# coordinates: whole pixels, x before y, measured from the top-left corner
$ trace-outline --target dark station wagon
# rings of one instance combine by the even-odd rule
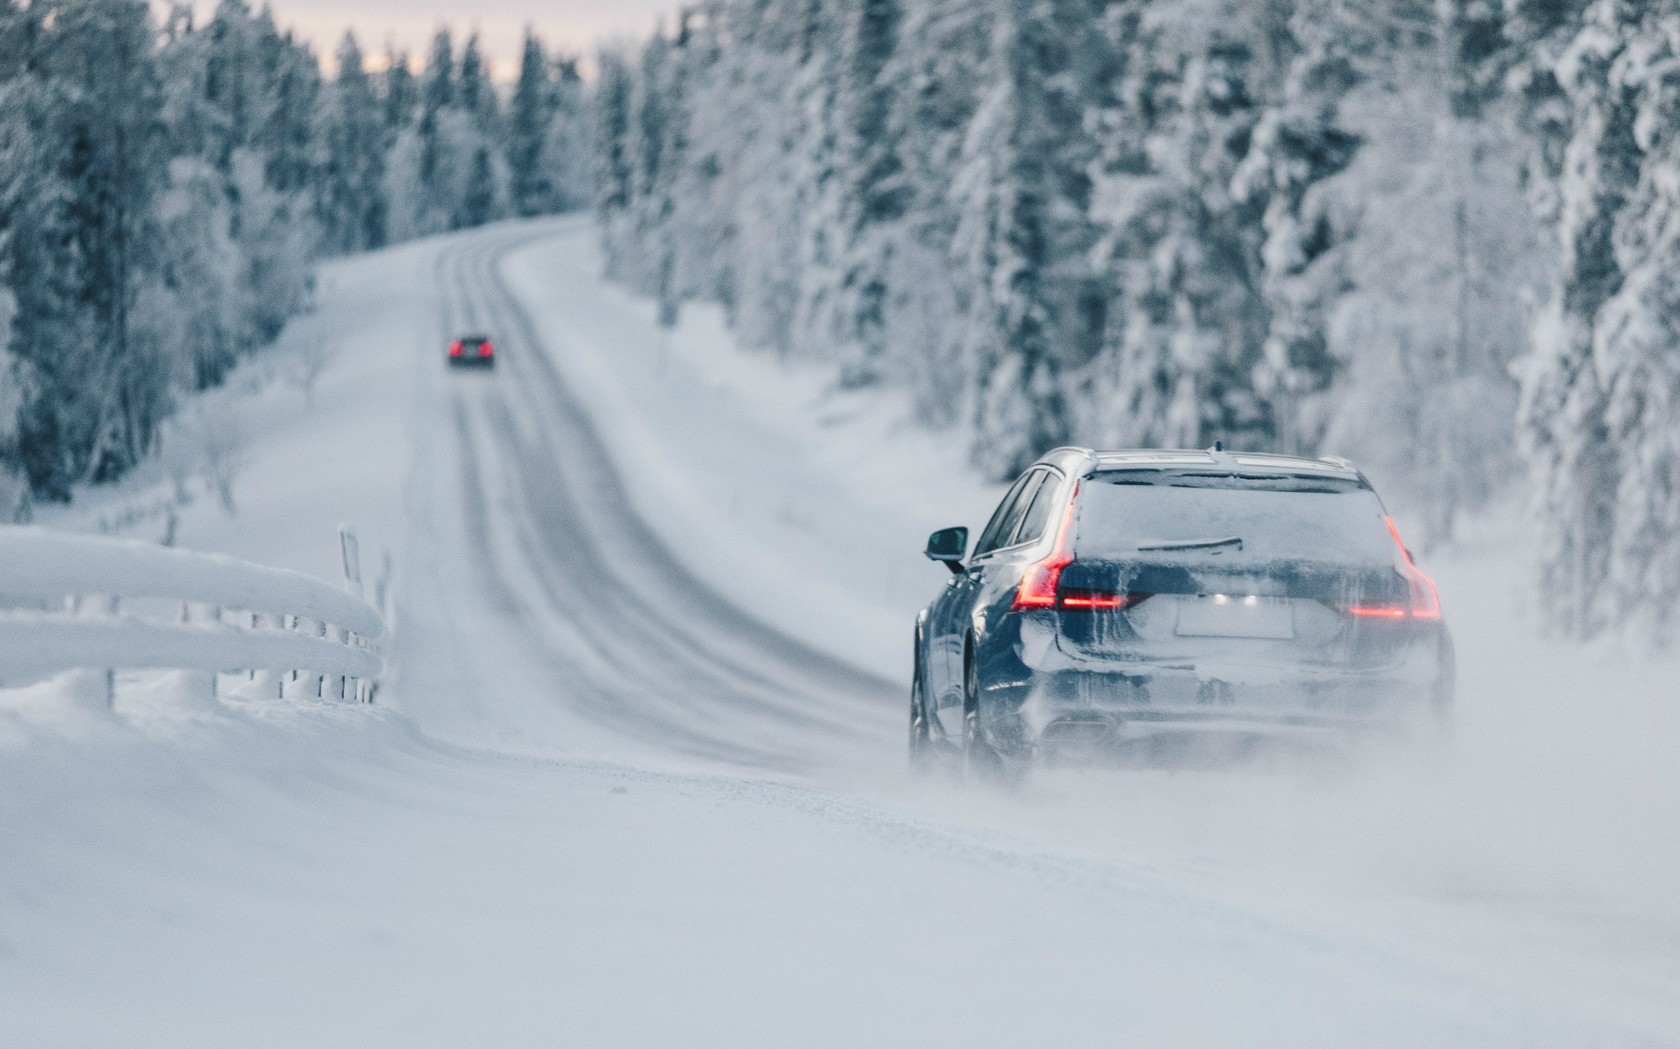
[[[969,767],[1007,773],[1039,758],[1229,752],[1288,737],[1339,739],[1371,732],[1433,731],[1448,717],[1453,698],[1454,658],[1435,585],[1414,563],[1383,505],[1363,475],[1345,460],[1227,452],[1213,450],[1098,451],[1068,447],[1049,452],[1014,483],[968,554],[966,528],[945,529],[931,536],[925,554],[953,571],[941,595],[917,618],[910,720],[911,759],[918,764],[940,751],[961,754]]]

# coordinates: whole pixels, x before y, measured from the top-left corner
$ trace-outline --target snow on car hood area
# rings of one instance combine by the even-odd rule
[[[1539,636],[1518,508],[1478,520],[1452,548],[1417,554],[1437,582],[1459,656],[1459,711],[1449,747],[1379,749],[1220,770],[1043,770],[1013,794],[905,772],[904,734],[912,620],[950,576],[919,553],[933,528],[982,525],[1002,491],[973,477],[956,440],[915,426],[908,403],[734,346],[715,311],[685,308],[676,328],[660,329],[655,306],[601,282],[592,227],[567,220],[503,224],[326,265],[317,310],[183,419],[237,420],[241,445],[231,513],[212,495],[190,427],[153,470],[39,519],[44,525],[159,539],[336,579],[338,522],[357,523],[366,573],[389,588],[388,674],[373,705],[207,693],[192,675],[122,676],[112,710],[95,673],[0,693],[0,1046],[574,1046],[1680,1046],[1680,712],[1672,702],[1676,661],[1629,647],[1558,645]],[[496,339],[494,370],[449,371],[447,338],[471,328]],[[333,353],[306,397],[287,356],[325,331]]]

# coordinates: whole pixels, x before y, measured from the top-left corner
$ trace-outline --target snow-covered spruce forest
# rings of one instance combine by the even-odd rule
[[[224,0],[201,25],[183,5],[161,21],[139,0],[0,0],[0,516],[27,519],[32,501],[66,499],[76,483],[116,479],[168,438],[169,414],[184,393],[216,385],[237,361],[274,338],[288,318],[310,308],[314,260],[504,218],[566,211],[588,204],[588,140],[584,88],[574,60],[547,53],[539,39],[527,36],[518,81],[509,92],[494,89],[476,36],[459,48],[440,30],[418,74],[405,53],[370,62],[348,35],[335,56],[336,77],[324,78],[317,55],[241,0]]]
[[[743,340],[785,355],[836,359],[845,382],[907,389],[922,420],[969,443],[975,464],[1002,479],[1055,443],[1234,447],[1348,455],[1365,467],[1431,543],[1450,537],[1461,515],[1517,488],[1533,499],[1542,533],[1538,590],[1558,629],[1583,637],[1620,623],[1672,636],[1680,603],[1680,355],[1680,4],[1602,0],[709,0],[639,47],[603,55],[596,90],[595,185],[612,275],[657,298],[667,320],[689,299],[720,301]]]

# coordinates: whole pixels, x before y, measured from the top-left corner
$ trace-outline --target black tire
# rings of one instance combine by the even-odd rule
[[[1012,790],[1019,786],[1021,779],[1020,770],[1008,763],[985,739],[979,722],[978,699],[980,694],[976,662],[970,654],[965,663],[962,768],[964,780]]]
[[[922,676],[919,667],[913,675],[909,707],[909,728],[908,749],[909,767],[913,773],[921,774],[927,771],[933,758],[932,749],[931,730],[928,723],[923,692]]]

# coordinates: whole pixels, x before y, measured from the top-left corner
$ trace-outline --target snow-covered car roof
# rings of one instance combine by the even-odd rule
[[[1096,460],[1098,469],[1151,468],[1189,467],[1194,468],[1229,469],[1233,468],[1248,471],[1331,476],[1355,480],[1361,480],[1359,472],[1347,460],[1331,457],[1317,459],[1266,453],[1170,449],[1134,449],[1130,450],[1099,450],[1091,453]]]

